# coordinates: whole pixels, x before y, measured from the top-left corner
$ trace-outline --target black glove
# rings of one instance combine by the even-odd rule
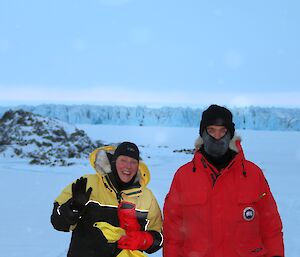
[[[81,177],[81,178],[76,180],[76,182],[72,184],[72,198],[70,206],[72,210],[74,210],[80,212],[84,209],[85,205],[89,200],[92,190],[91,186],[86,192],[86,190],[87,178],[85,178]]]

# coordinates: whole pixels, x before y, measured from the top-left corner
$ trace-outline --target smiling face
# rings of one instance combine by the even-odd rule
[[[124,155],[120,155],[116,160],[116,169],[119,177],[122,182],[127,183],[135,176],[138,170],[138,168],[139,162],[135,159]]]

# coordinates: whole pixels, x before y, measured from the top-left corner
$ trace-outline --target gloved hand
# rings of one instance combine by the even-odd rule
[[[154,240],[152,234],[146,231],[133,231],[131,232],[126,232],[126,235],[122,236],[118,241],[118,248],[122,249],[137,250],[146,250],[152,246]]]
[[[119,206],[118,207],[118,216],[121,229],[122,228],[127,231],[139,231],[140,229],[141,228],[136,215],[135,204],[128,202],[120,202]]]
[[[81,212],[85,206],[89,199],[92,191],[92,189],[91,187],[86,191],[87,178],[85,178],[81,177],[81,178],[76,180],[76,182],[72,184],[72,199],[70,205],[71,209],[77,211]]]

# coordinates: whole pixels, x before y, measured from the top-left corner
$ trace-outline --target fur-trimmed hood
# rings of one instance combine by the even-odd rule
[[[238,153],[242,151],[240,144],[241,140],[242,140],[241,137],[236,134],[235,134],[233,138],[230,141],[229,148],[234,151]],[[195,143],[195,147],[196,151],[200,149],[203,144],[203,138],[199,135],[200,136],[196,139]]]
[[[109,154],[113,155],[116,149],[116,146],[104,146],[94,150],[90,155],[90,162],[91,166],[95,169],[98,174],[102,176],[105,176],[112,172],[110,161],[108,156]],[[141,160],[139,162],[139,166],[137,175],[137,179],[142,187],[146,187],[147,185],[150,181],[150,173],[148,168],[146,164]]]

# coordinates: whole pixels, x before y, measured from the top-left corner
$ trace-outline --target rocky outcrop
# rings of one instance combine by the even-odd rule
[[[27,158],[30,164],[35,164],[55,166],[57,165],[64,166],[72,165],[77,159],[87,158],[90,152],[97,147],[102,145],[101,141],[93,142],[92,141],[83,130],[79,130],[74,126],[52,118],[45,117],[22,110],[9,111],[5,112],[0,121],[0,155],[4,157],[12,157]]]

